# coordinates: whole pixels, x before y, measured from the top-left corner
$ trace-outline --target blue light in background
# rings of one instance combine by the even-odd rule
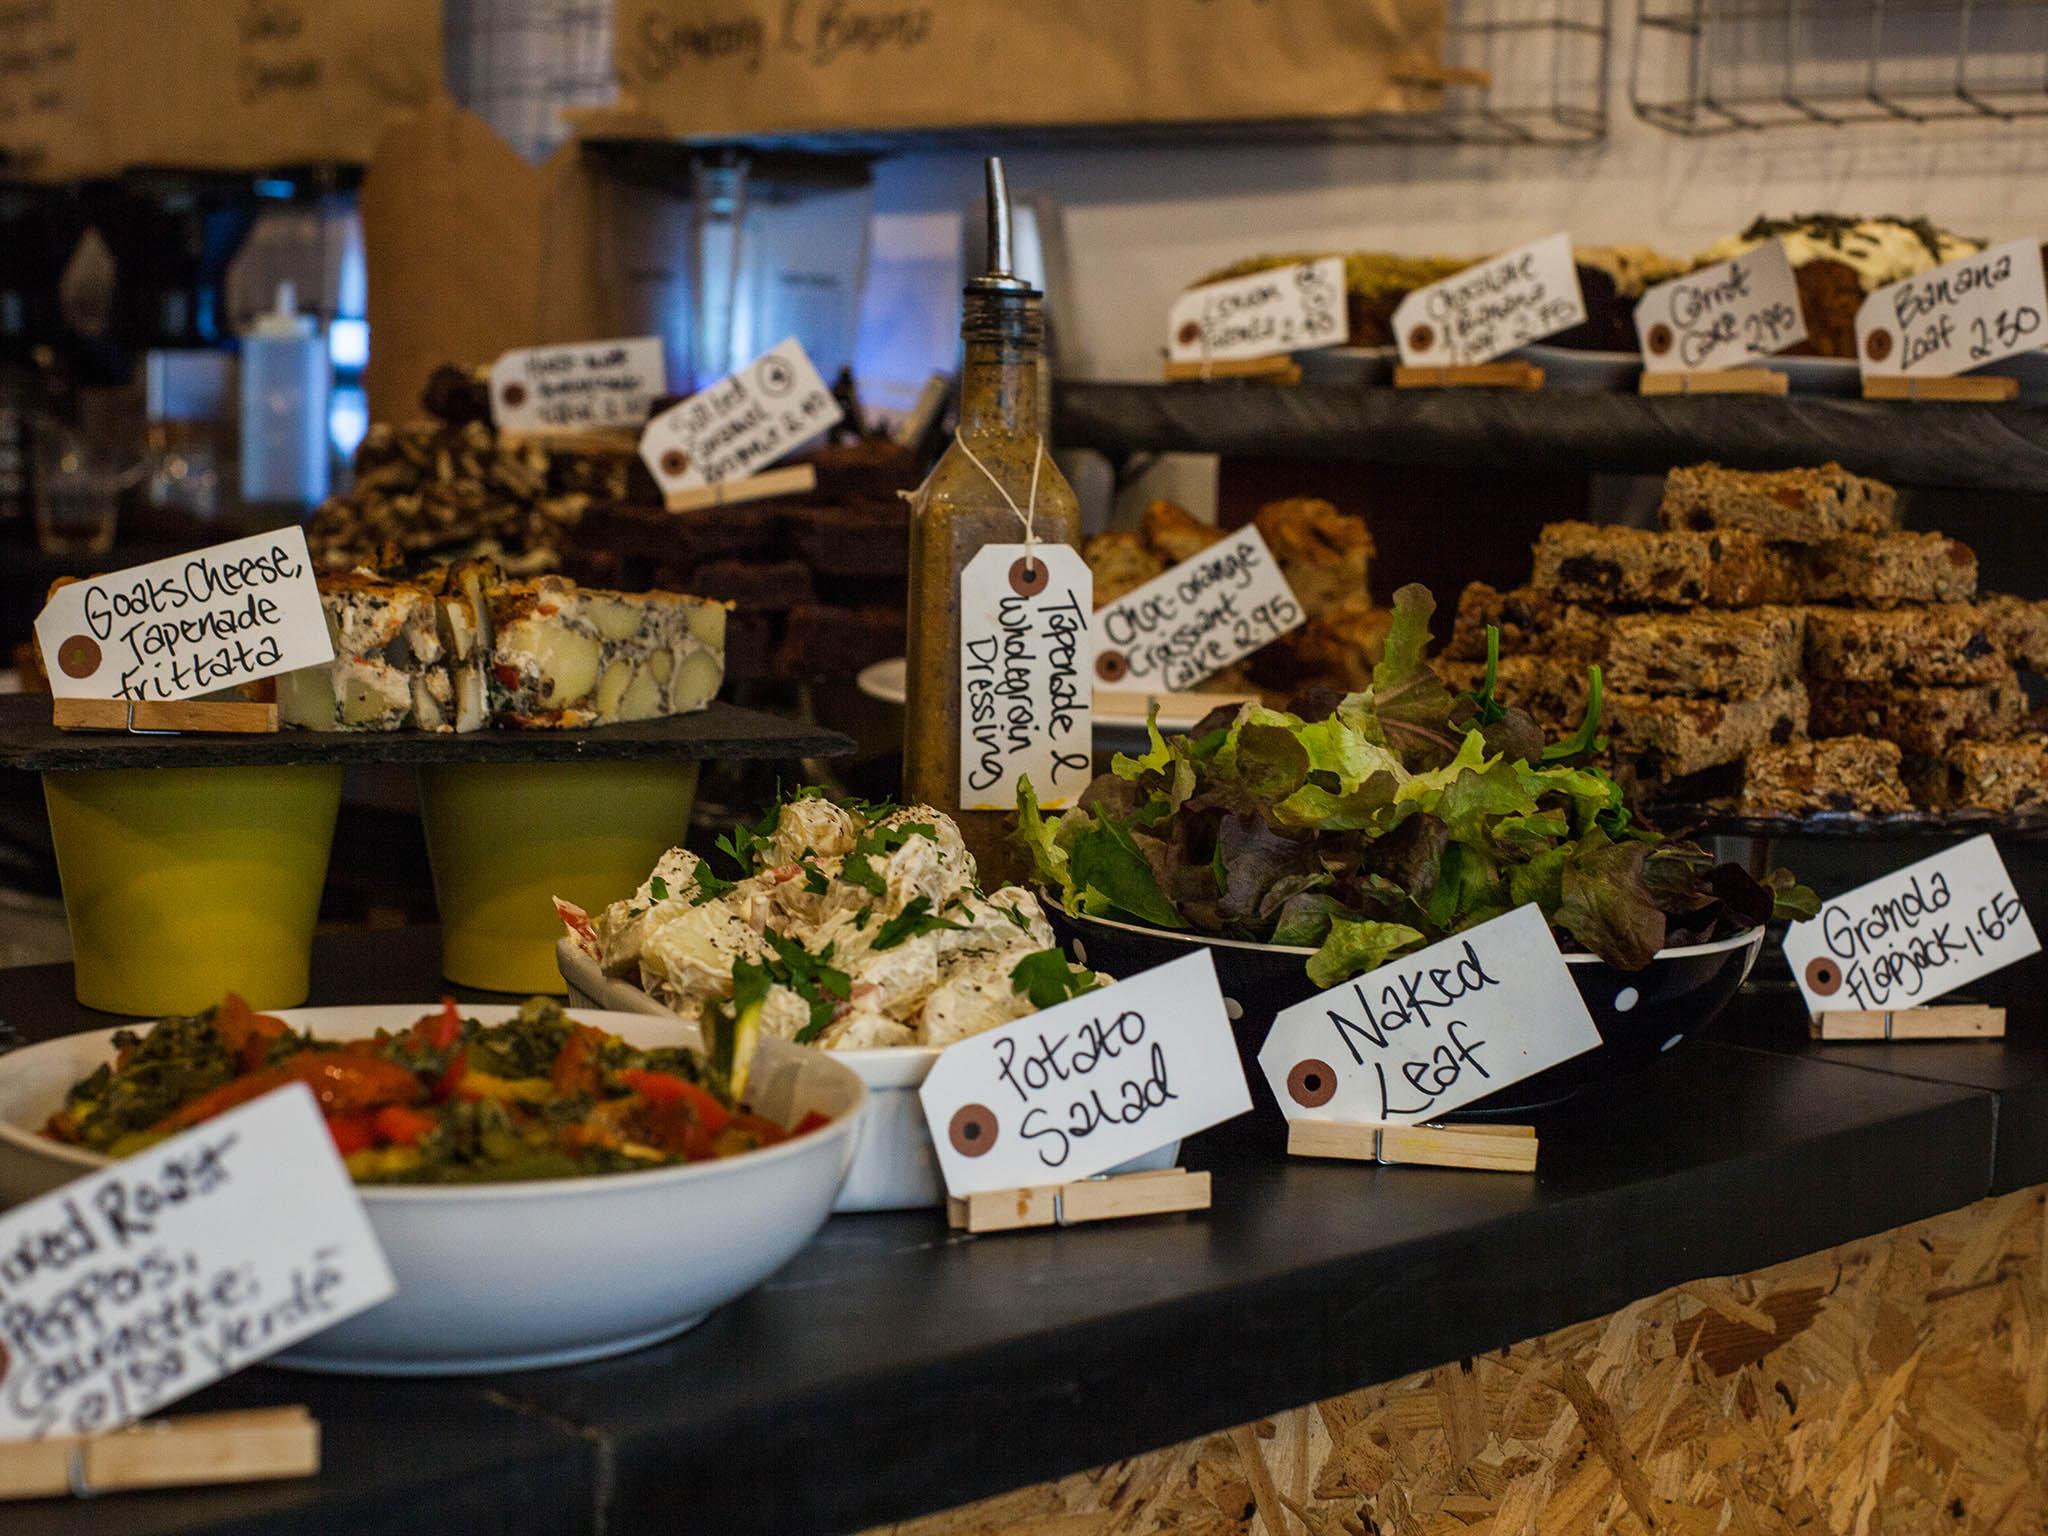
[[[366,392],[360,386],[342,385],[334,388],[330,394],[329,415],[330,437],[335,450],[345,463],[352,459],[370,424]]]
[[[369,327],[366,319],[337,317],[329,324],[328,343],[331,362],[336,369],[346,371],[358,371],[366,365],[369,351]]]

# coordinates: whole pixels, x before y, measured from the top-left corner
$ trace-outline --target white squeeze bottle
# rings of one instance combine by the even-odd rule
[[[243,333],[241,359],[241,496],[244,507],[311,508],[326,497],[329,485],[328,391],[330,371],[326,348],[314,316],[297,313],[295,286],[289,281],[279,283],[274,310],[261,316]]]

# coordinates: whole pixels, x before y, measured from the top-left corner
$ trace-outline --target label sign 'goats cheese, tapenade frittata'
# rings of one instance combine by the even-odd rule
[[[920,1098],[948,1191],[952,1196],[1068,1182],[1102,1173],[1251,1109],[1250,1097],[1210,954],[1204,949],[1121,982],[1072,997],[1025,1018],[956,1043],[943,1051],[920,1087]]]
[[[54,590],[34,626],[53,694],[60,698],[189,699],[288,671],[331,662],[335,655],[302,529],[293,526],[67,585]]]
[[[960,580],[960,807],[965,810],[1009,810],[1016,805],[1019,780],[1029,778],[1043,806],[1065,806],[1086,787],[1093,773],[1091,699],[1093,683],[1092,572],[1078,552],[1065,544],[987,544],[967,563]]]
[[[1986,974],[2038,953],[2041,945],[1989,834],[1968,840],[1825,902],[1815,917],[1789,927],[1783,949],[1811,1013],[1908,1009],[1924,1004]]]
[[[296,1083],[215,1118],[0,1216],[0,1440],[101,1433],[122,1427],[390,1297],[394,1280],[309,1089]]]
[[[1368,972],[1279,1013],[1258,1058],[1286,1118],[1394,1125],[1425,1123],[1599,1046],[1602,1040],[1540,909],[1531,903]]]

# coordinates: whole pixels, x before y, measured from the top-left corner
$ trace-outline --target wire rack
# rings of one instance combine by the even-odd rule
[[[1636,114],[1656,125],[1684,135],[1700,136],[1795,125],[1978,119],[2000,121],[2048,114],[2048,0],[1638,0],[1629,94]]]

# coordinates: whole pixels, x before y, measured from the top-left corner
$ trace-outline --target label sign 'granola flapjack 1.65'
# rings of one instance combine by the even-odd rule
[[[1258,1057],[1286,1118],[1389,1125],[1425,1123],[1601,1045],[1601,1038],[1540,910],[1532,903],[1355,978],[1279,1013]]]
[[[1976,837],[1827,901],[1814,918],[1790,927],[1783,948],[1810,1012],[1899,1010],[1920,1006],[1986,974],[2038,953],[2041,945],[1989,834]]]

